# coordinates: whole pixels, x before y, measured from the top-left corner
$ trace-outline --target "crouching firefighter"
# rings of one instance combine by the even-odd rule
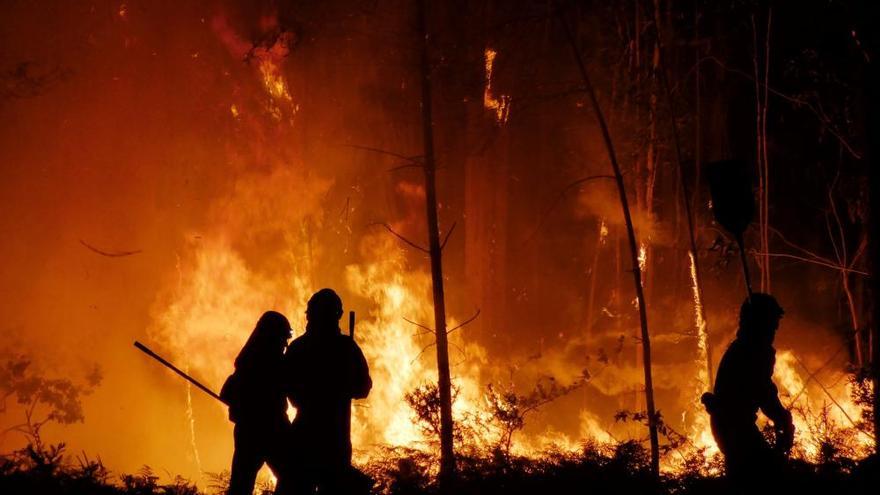
[[[252,495],[257,474],[265,462],[278,477],[284,458],[284,441],[289,436],[290,424],[286,414],[287,404],[282,381],[282,361],[284,350],[291,335],[291,327],[286,317],[274,311],[269,311],[263,314],[235,361],[235,372],[225,381],[220,394],[220,399],[229,406],[229,418],[234,424],[234,447],[228,495]]]
[[[727,476],[733,486],[740,490],[748,490],[752,493],[771,493],[782,479],[788,454],[793,444],[794,430],[791,413],[780,402],[777,388],[772,379],[775,360],[774,337],[784,312],[773,296],[762,293],[753,293],[741,306],[738,331],[735,339],[725,352],[718,369],[713,393],[703,394],[702,401],[710,415],[712,432],[718,446],[724,456]],[[756,424],[758,409],[771,420],[776,434],[773,447],[767,442]]]

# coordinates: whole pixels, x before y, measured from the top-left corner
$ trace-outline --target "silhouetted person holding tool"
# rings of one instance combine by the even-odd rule
[[[762,293],[753,293],[741,306],[738,335],[725,352],[718,369],[713,393],[704,393],[703,402],[710,415],[713,435],[725,459],[727,475],[734,488],[752,493],[770,493],[780,486],[785,470],[785,459],[793,444],[794,430],[791,413],[780,402],[777,388],[772,379],[775,360],[774,338],[784,311],[773,296]],[[758,408],[771,420],[776,431],[775,445],[769,445],[756,425]]]
[[[361,350],[351,335],[344,335],[339,329],[339,320],[343,314],[342,301],[332,289],[322,289],[314,294],[308,302],[306,332],[289,344],[284,360],[284,378],[287,397],[298,410],[292,426],[293,455],[284,482],[285,489],[294,494],[345,494],[362,492],[367,482],[364,475],[351,466],[352,450],[350,435],[352,399],[366,398],[372,386],[367,363]]]
[[[281,472],[283,441],[289,433],[290,427],[286,412],[287,403],[282,382],[282,361],[284,349],[291,334],[291,327],[286,317],[274,311],[268,311],[262,315],[235,361],[235,371],[225,382],[219,396],[229,407],[229,418],[235,423],[234,432],[235,449],[232,461],[229,495],[252,495],[257,473],[265,462],[277,475]]]

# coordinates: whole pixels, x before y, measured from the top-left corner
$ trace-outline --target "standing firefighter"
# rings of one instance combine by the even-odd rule
[[[758,492],[768,492],[781,481],[787,455],[793,444],[794,430],[791,413],[780,402],[777,388],[772,379],[775,360],[774,337],[784,312],[774,297],[763,293],[753,293],[741,306],[737,336],[726,351],[717,370],[714,393],[705,393],[702,400],[711,417],[711,425],[714,437],[725,458],[727,474],[733,485],[740,489],[766,489]],[[758,408],[772,421],[776,434],[775,446],[771,447],[764,438],[756,423]]]
[[[352,448],[350,437],[352,399],[366,399],[372,384],[364,354],[351,336],[342,334],[338,323],[343,313],[342,301],[332,289],[322,289],[312,296],[306,309],[307,323],[305,334],[295,339],[288,347],[284,360],[284,379],[288,399],[298,409],[293,424],[293,453],[288,471],[284,477],[284,493],[305,494],[354,494],[368,491],[371,483],[365,476],[351,466]]]
[[[287,405],[281,380],[282,360],[285,346],[291,335],[290,325],[286,317],[274,311],[269,311],[263,314],[235,361],[235,371],[226,381],[219,396],[229,407],[229,418],[235,423],[234,434],[234,449],[228,495],[252,495],[257,473],[265,462],[277,475],[280,471],[282,445],[279,441],[288,434],[290,426],[286,413]]]

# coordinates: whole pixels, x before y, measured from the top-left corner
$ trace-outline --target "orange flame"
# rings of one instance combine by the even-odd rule
[[[700,400],[702,393],[710,389],[713,385],[709,383],[708,358],[708,340],[707,327],[704,315],[704,311],[697,279],[696,265],[693,253],[688,253],[690,265],[691,286],[694,304],[694,318],[697,340],[697,356],[695,363],[697,370],[696,379],[693,385],[693,408],[695,412],[690,434],[695,440],[697,447],[706,448],[709,455],[719,452],[711,432],[708,416],[702,411],[703,407]]]
[[[484,108],[495,111],[496,117],[496,121],[500,124],[506,123],[508,119],[510,110],[510,97],[506,95],[500,95],[496,98],[493,93],[491,85],[494,62],[497,52],[491,48],[487,48],[484,53],[485,59],[485,77],[484,100]]]

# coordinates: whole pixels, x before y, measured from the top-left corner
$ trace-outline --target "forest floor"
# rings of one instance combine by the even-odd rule
[[[546,494],[648,494],[691,495],[734,493],[721,475],[720,459],[682,469],[678,474],[663,474],[659,486],[651,479],[647,451],[636,442],[625,442],[610,450],[586,447],[579,453],[547,453],[538,458],[513,457],[498,453],[460,458],[455,493],[464,495],[491,494],[521,495]],[[31,446],[0,458],[0,494],[87,495],[193,495],[225,493],[229,472],[209,475],[209,485],[200,489],[192,482],[179,477],[163,483],[148,466],[135,474],[113,474],[98,460],[81,457],[71,458],[65,454],[63,444],[36,449]],[[757,490],[753,489],[748,493],[773,493],[874,494],[880,483],[880,462],[875,455],[861,460],[833,457],[822,463],[792,462],[788,474],[771,481],[781,488],[770,491],[770,480],[762,480]],[[432,454],[405,449],[387,449],[386,455],[361,468],[377,482],[372,493],[386,495],[416,495],[437,493],[436,479],[432,469],[436,464]],[[257,493],[272,493],[268,486],[257,487]]]

